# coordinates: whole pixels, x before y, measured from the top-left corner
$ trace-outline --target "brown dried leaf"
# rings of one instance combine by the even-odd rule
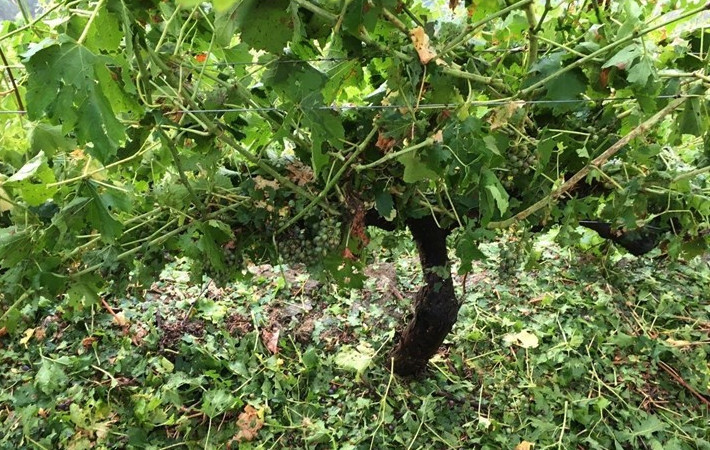
[[[257,435],[259,430],[263,427],[264,423],[263,410],[259,410],[248,404],[245,408],[244,412],[240,413],[237,423],[239,430],[238,434],[234,438],[237,442],[252,441]]]
[[[353,260],[353,261],[357,259],[350,249],[349,248],[345,248],[342,255],[344,259]]]
[[[435,143],[443,143],[443,132],[442,130],[438,130],[432,137]]]
[[[280,330],[276,329],[275,331],[271,332],[267,330],[262,330],[262,342],[266,347],[272,354],[276,354],[279,352],[278,343],[278,339],[280,334]]]
[[[45,328],[41,327],[38,327],[35,331],[34,336],[37,341],[39,341],[44,340],[44,339],[46,336],[46,332]]]
[[[396,140],[392,138],[386,136],[381,131],[378,135],[378,139],[374,145],[385,153],[389,152],[396,144]]]
[[[3,337],[7,335],[8,333],[8,331],[6,327],[1,327],[0,330],[0,337]]]
[[[268,180],[260,176],[256,176],[254,179],[255,184],[255,188],[263,190],[267,187],[269,187],[275,190],[279,190],[279,185],[278,181],[274,180]]]
[[[139,326],[136,327],[136,330],[132,336],[131,335],[131,340],[134,345],[139,346],[142,344],[144,337],[149,333],[146,329],[139,325]]]
[[[535,444],[531,442],[526,441],[522,441],[522,442],[515,446],[515,450],[531,450],[532,448]]]
[[[85,158],[85,154],[83,150],[78,148],[76,149],[70,153],[70,156],[74,159],[83,159]]]
[[[427,64],[436,57],[436,53],[431,46],[429,38],[425,31],[422,27],[417,27],[411,30],[410,34],[414,47],[418,54],[422,64]]]
[[[519,108],[523,107],[525,103],[522,101],[514,101],[502,106],[495,109],[489,121],[491,130],[495,130],[500,128],[507,124],[509,120],[512,116]]]
[[[113,323],[119,326],[120,327],[124,328],[129,326],[129,321],[125,317],[125,315],[121,312],[117,313],[113,316]]]
[[[98,341],[98,338],[94,336],[88,336],[81,340],[81,342],[82,346],[86,349],[90,348],[93,344],[93,343]]]
[[[311,168],[298,161],[290,164],[286,167],[290,173],[288,178],[299,186],[303,186],[310,183],[314,180],[314,174],[312,168]]]

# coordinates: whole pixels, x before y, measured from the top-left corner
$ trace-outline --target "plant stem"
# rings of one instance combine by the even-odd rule
[[[17,86],[8,61],[6,58],[5,53],[0,46],[0,57],[2,61],[5,66],[16,100],[17,104],[19,110],[24,110],[24,106]]]
[[[704,166],[706,167],[699,168],[679,175],[675,177],[672,181],[672,183],[674,183],[700,175],[704,173],[710,172],[710,166]]]
[[[409,36],[410,32],[405,24],[401,21],[400,21],[398,17],[390,11],[384,7],[383,12],[384,17],[390,22],[400,31],[407,36]]]
[[[296,4],[312,12],[333,22],[337,21],[338,17],[337,15],[330,12],[306,0],[293,0]]]
[[[130,161],[142,155],[152,147],[148,147],[142,149],[138,151],[134,154],[121,160],[115,162],[94,170],[86,172],[79,176],[52,183],[45,185],[48,187],[55,187],[83,180],[91,177],[96,174],[107,170],[125,163]]]
[[[664,108],[647,120],[635,128],[583,168],[576,173],[559,187],[544,198],[510,218],[502,221],[492,222],[488,223],[487,228],[491,229],[502,228],[506,228],[517,222],[525,219],[534,213],[554,202],[561,196],[572,188],[588,174],[591,170],[602,166],[607,160],[618,152],[628,144],[633,139],[646,133],[661,120],[685,102],[688,97],[681,97],[672,101]]]
[[[441,72],[454,77],[465,79],[484,84],[492,87],[499,91],[508,92],[508,88],[502,80],[497,79],[467,72],[451,67],[441,67]]]
[[[161,244],[169,238],[190,228],[195,222],[190,222],[168,232],[148,242],[119,254],[113,261],[120,261],[134,255],[145,248]],[[67,276],[71,279],[75,279],[100,269],[103,263],[99,263]],[[239,205],[228,205],[213,212],[205,216],[204,220],[207,220],[219,217],[219,215],[234,208]]]
[[[77,41],[77,45],[78,44],[82,46],[88,35],[90,29],[99,12],[104,5],[107,0],[99,0],[96,6],[88,20],[83,30],[81,35]]]
[[[330,180],[319,194],[295,216],[277,230],[275,234],[278,235],[290,227],[325,198],[330,190],[334,187],[343,175],[346,170],[367,147],[377,131],[377,127],[374,127],[367,136],[358,146],[348,159]]]
[[[537,27],[537,22],[535,17],[532,3],[528,3],[524,8],[527,20],[529,25],[528,36],[529,41],[528,56],[526,64],[526,69],[529,70],[531,66],[537,61],[538,48]]]
[[[539,33],[541,29],[545,19],[549,11],[552,9],[551,4],[551,0],[545,0],[545,4],[543,12],[534,30],[535,34]]]
[[[435,141],[434,137],[430,137],[417,144],[410,146],[398,151],[389,153],[383,157],[371,163],[365,164],[361,164],[354,166],[354,169],[359,172],[363,170],[372,168],[380,165],[386,162],[413,151],[432,145]]]
[[[162,129],[158,128],[157,130],[163,141],[167,146],[170,152],[182,183],[187,190],[196,206],[199,208],[203,216],[206,212],[204,204],[197,196],[185,174],[177,149],[172,141]]]
[[[29,290],[27,290],[12,304],[10,305],[0,318],[0,323],[4,323],[3,322],[8,315],[9,315],[11,311],[18,307],[33,291]]]
[[[61,7],[69,8],[74,5],[79,3],[83,0],[76,0],[66,4],[56,3],[48,9],[42,14],[34,19],[33,21],[21,27],[15,29],[1,36],[0,37],[0,42],[10,37],[23,32],[28,29],[32,27],[37,23],[43,20],[47,16],[57,9]]]

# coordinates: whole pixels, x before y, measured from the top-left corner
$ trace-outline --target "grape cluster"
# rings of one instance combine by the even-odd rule
[[[502,276],[510,276],[515,274],[522,260],[523,250],[520,240],[516,239],[510,239],[505,242],[499,242],[499,274]]]
[[[279,249],[280,255],[287,264],[304,263],[310,266],[316,265],[339,245],[341,224],[332,216],[319,219],[306,221],[302,224],[294,225],[279,236]]]
[[[528,146],[524,145],[516,145],[511,148],[507,156],[506,167],[508,175],[503,178],[502,184],[508,191],[514,187],[516,178],[522,175],[526,175],[530,173],[538,163],[537,156],[532,152]]]
[[[235,271],[241,269],[241,264],[240,255],[232,241],[231,241],[222,246],[222,260],[224,264],[222,268],[215,267],[208,258],[196,265],[201,266],[201,270],[197,267],[198,272],[206,274],[215,284],[221,287],[225,286],[234,280]]]

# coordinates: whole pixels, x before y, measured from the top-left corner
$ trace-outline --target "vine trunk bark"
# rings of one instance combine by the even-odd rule
[[[455,323],[460,305],[455,295],[447,251],[446,238],[450,231],[439,228],[434,219],[431,216],[419,219],[409,219],[407,223],[417,247],[424,276],[424,284],[414,297],[414,311],[412,319],[403,332],[401,338],[392,352],[395,373],[402,375],[413,375],[424,370],[430,358],[436,353]]]

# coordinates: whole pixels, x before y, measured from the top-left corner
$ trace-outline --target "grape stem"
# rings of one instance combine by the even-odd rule
[[[320,193],[307,205],[297,214],[275,232],[276,235],[280,234],[291,226],[304,216],[326,197],[328,193],[337,183],[346,171],[360,154],[366,149],[378,130],[377,127],[373,127],[367,136],[358,146],[346,161],[329,181]]]
[[[173,142],[161,128],[157,128],[158,133],[170,151],[172,157],[180,179],[183,184],[192,198],[193,201],[204,217],[206,211],[204,204],[196,194],[186,176],[177,150]]]
[[[410,146],[395,152],[389,153],[381,158],[371,163],[365,164],[361,164],[354,166],[354,169],[359,172],[363,170],[369,169],[380,165],[386,162],[399,157],[406,154],[431,145],[435,142],[435,137],[430,137],[417,144]]]
[[[487,224],[487,229],[506,228],[519,221],[521,221],[555,201],[579,182],[592,170],[600,167],[610,158],[626,146],[632,140],[647,133],[651,129],[660,121],[684,103],[688,97],[681,97],[672,101],[664,108],[647,120],[639,125],[580,170],[558,188],[545,197],[529,207],[510,218],[502,221],[491,222]]]

